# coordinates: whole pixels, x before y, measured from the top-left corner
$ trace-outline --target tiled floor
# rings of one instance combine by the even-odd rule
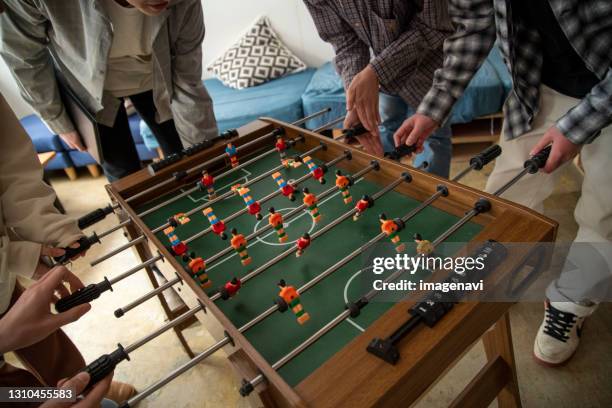
[[[525,407],[579,407],[612,406],[612,305],[606,304],[589,320],[584,333],[583,345],[569,364],[561,368],[549,369],[536,365],[531,358],[533,338],[542,318],[542,304],[520,304],[512,307],[511,318],[521,394]],[[66,329],[89,362],[103,353],[113,350],[117,342],[126,345],[161,325],[165,319],[157,300],[149,301],[120,319],[114,318],[112,311],[148,291],[150,286],[144,273],[139,273],[116,285],[115,291],[94,302],[90,313]],[[236,407],[249,406],[248,402],[238,395],[238,381],[223,354],[216,354],[147,399],[141,406],[156,407]],[[132,354],[132,361],[123,363],[116,369],[115,378],[129,382],[142,389],[185,361],[187,357],[173,333],[169,331]],[[94,179],[82,171],[78,180],[70,183],[62,174],[52,175],[52,182],[69,213],[75,215],[83,214],[108,202],[104,188],[105,178]],[[484,363],[484,354],[481,344],[477,343],[458,365],[419,402],[420,407],[445,407]],[[571,211],[579,195],[577,191],[580,175],[574,168],[568,168],[560,187],[546,203],[546,214],[561,222],[560,240],[571,240],[576,231]],[[93,268],[83,260],[77,261],[72,267],[86,283],[98,282],[105,276],[112,276],[138,263],[133,253],[127,251]],[[185,332],[193,348],[198,351],[213,343],[212,337],[199,325]],[[88,255],[89,260],[125,242],[122,233],[118,232],[103,240],[103,244],[91,249]],[[491,166],[478,173],[470,174],[463,182],[477,188],[483,188]],[[101,230],[112,225],[114,220],[110,217],[94,229]],[[453,163],[453,172],[460,170],[465,163]]]

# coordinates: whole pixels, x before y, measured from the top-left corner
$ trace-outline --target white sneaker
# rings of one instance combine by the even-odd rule
[[[547,300],[545,303],[545,317],[538,331],[534,344],[534,356],[537,362],[549,366],[558,366],[563,364],[569,360],[573,355],[577,348],[579,343],[584,319],[594,312],[597,305],[589,306],[585,306],[570,302],[551,302]]]

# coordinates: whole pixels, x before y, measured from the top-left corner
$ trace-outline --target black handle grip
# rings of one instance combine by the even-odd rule
[[[366,133],[369,131],[361,124],[359,124],[351,128],[345,129],[343,131],[343,137],[344,135],[346,141],[349,142],[353,141],[357,135],[358,136]]]
[[[383,155],[386,157],[393,160],[398,160],[403,157],[409,155],[413,154],[416,150],[416,146],[414,145],[407,145],[403,144],[401,145],[396,147],[394,151],[390,152],[387,152]]]
[[[551,151],[551,145],[549,145],[536,154],[531,157],[527,160],[526,160],[524,164],[524,168],[529,168],[529,173],[533,174],[539,171],[539,169],[543,168],[548,158]]]
[[[470,166],[475,170],[481,170],[485,165],[489,163],[493,160],[501,155],[502,151],[501,146],[495,144],[490,146],[470,159]]]
[[[156,172],[177,162],[182,159],[182,151],[181,153],[177,153],[169,155],[163,159],[152,163],[147,166],[148,172],[149,170],[150,175],[155,175]]]
[[[119,363],[125,360],[129,360],[129,357],[120,343],[118,349],[109,354],[105,354],[100,357],[85,367],[83,371],[87,372],[90,376],[90,380],[86,388],[88,389],[109,375],[116,367]]]
[[[113,207],[109,204],[108,206],[103,208],[99,208],[83,216],[78,219],[78,225],[79,229],[84,229],[88,227],[93,225],[102,220],[109,214],[114,212]]]
[[[214,140],[205,140],[203,141],[195,144],[183,149],[182,153],[187,156],[191,156],[201,151],[205,150],[209,148],[214,144]]]
[[[67,311],[82,304],[88,303],[96,299],[104,292],[112,289],[111,284],[106,277],[102,282],[95,284],[91,284],[83,288],[82,288],[71,294],[58,300],[55,305],[55,309],[60,313]]]
[[[65,250],[65,254],[61,256],[52,258],[58,263],[63,264],[69,261],[70,259],[87,250],[95,243],[100,243],[99,239],[96,233],[94,233],[89,237],[83,237],[78,240],[79,247],[73,248],[68,247],[63,249]]]

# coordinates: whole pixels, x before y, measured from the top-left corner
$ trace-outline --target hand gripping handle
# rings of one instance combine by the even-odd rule
[[[551,151],[551,144],[525,161],[524,168],[528,168],[531,174],[538,173],[539,169],[543,168],[547,161]]]
[[[106,277],[102,282],[95,284],[91,284],[83,288],[82,288],[71,294],[58,300],[55,305],[57,312],[62,313],[82,304],[88,303],[96,299],[104,292],[112,289],[111,284]]]
[[[85,215],[78,219],[78,226],[81,230],[93,225],[102,220],[109,214],[114,212],[113,208],[110,204],[103,208],[99,208]]]
[[[88,250],[94,243],[100,243],[99,239],[96,233],[94,233],[89,237],[83,237],[78,240],[79,246],[76,248],[69,248],[71,247],[62,248],[65,250],[65,254],[61,256],[52,258],[58,263],[63,264],[67,262],[74,257],[83,252]]]

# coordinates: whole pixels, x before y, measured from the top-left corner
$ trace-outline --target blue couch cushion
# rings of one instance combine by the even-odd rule
[[[331,111],[325,114],[311,120],[306,123],[307,128],[314,129],[323,125],[336,118],[346,115],[346,105],[345,94],[342,80],[336,72],[332,63],[328,62],[320,67],[313,76],[310,83],[306,89],[302,96],[304,115],[307,116],[326,108],[331,108]],[[335,126],[341,128],[342,124]]]
[[[75,167],[82,167],[93,164],[96,164],[96,162],[90,154],[86,152],[81,152],[77,150],[71,150],[67,152]]]
[[[58,135],[54,135],[40,119],[37,115],[30,115],[21,119],[20,122],[30,137],[35,147],[35,150],[39,153],[54,151],[59,152],[67,149],[63,147],[61,139]]]
[[[315,71],[314,69],[308,69],[302,72],[285,76],[258,86],[240,90],[227,87],[216,79],[207,79],[204,83],[213,101],[214,110],[220,132],[242,126],[260,117],[265,116],[289,122],[295,121],[303,116],[302,101],[301,96],[308,85]]]
[[[59,151],[61,152],[56,152],[56,156],[45,166],[45,170],[59,170],[64,169],[70,167],[74,167],[74,164],[71,159],[68,152]]]

